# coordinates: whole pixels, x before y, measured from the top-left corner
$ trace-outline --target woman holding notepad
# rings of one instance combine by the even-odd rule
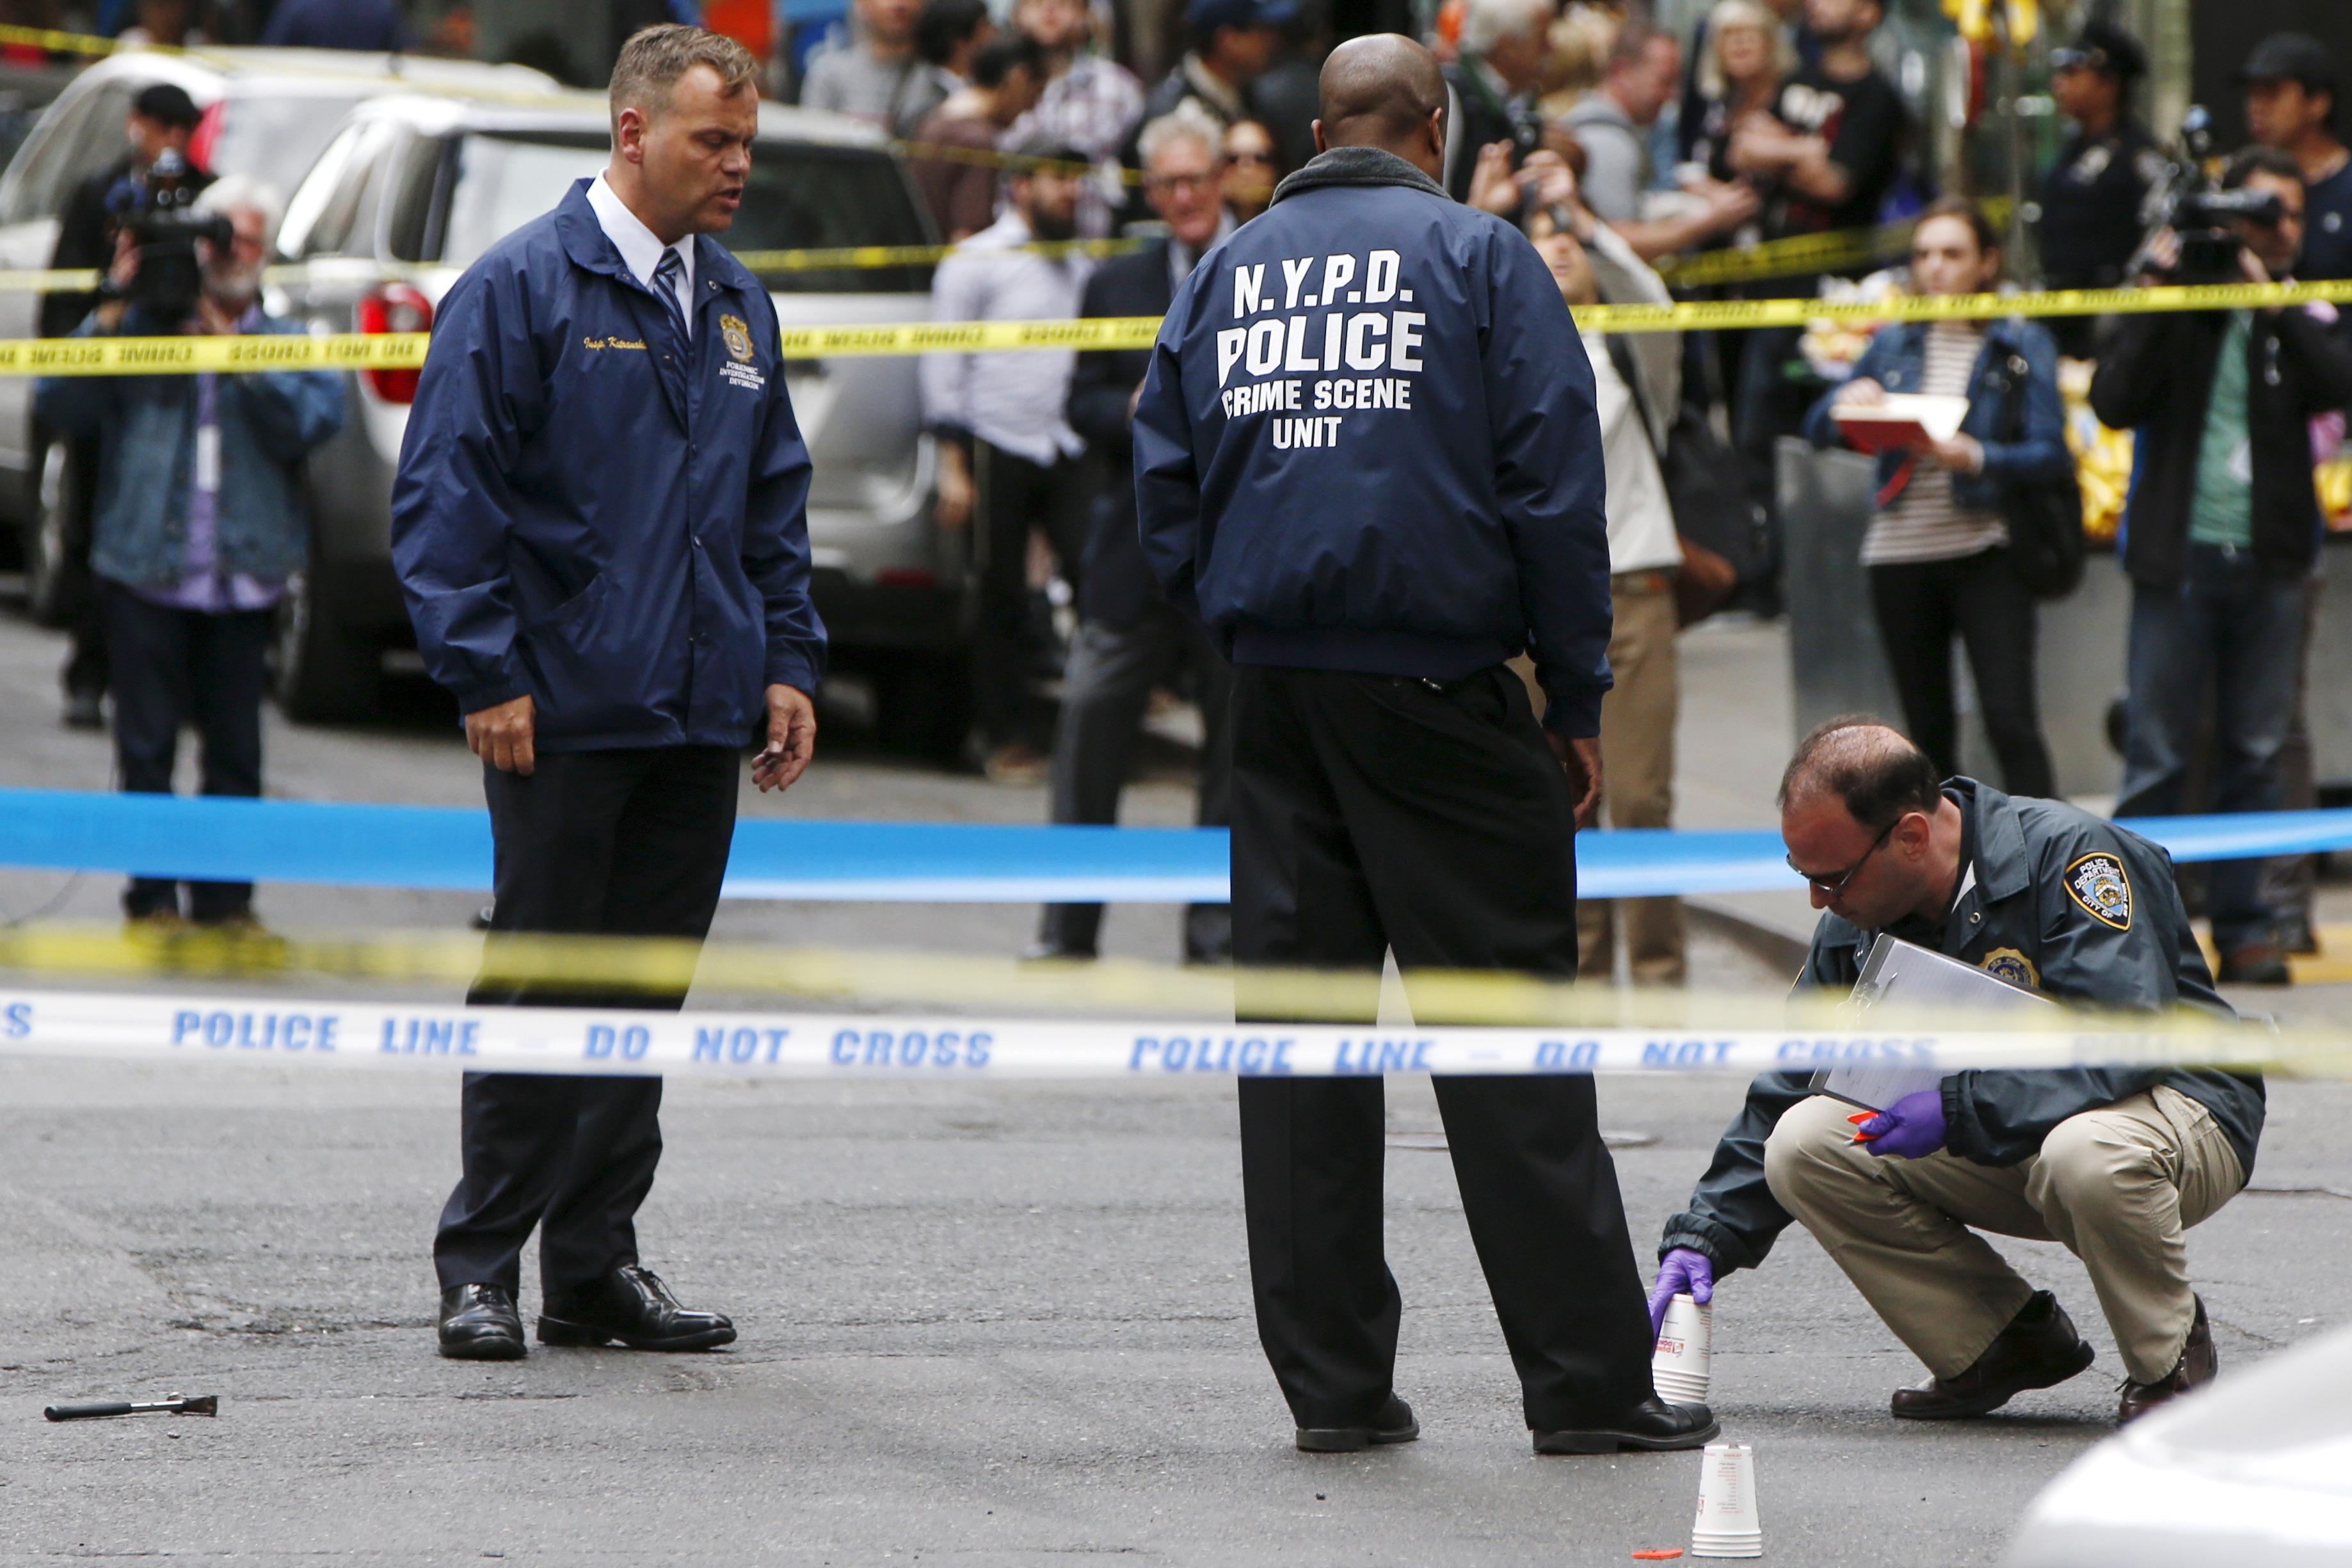
[[[1839,442],[1878,458],[1876,511],[1862,546],[1876,618],[1910,736],[1948,777],[1959,772],[1950,647],[1957,634],[1967,649],[1983,718],[2008,792],[2034,797],[2053,795],[2055,780],[2037,714],[2034,657],[2036,599],[2011,563],[2004,499],[2013,488],[2062,479],[2069,467],[2053,340],[2041,326],[2022,319],[1895,323],[1879,331],[1846,384],[1823,398],[1807,417],[1806,435],[1820,447]],[[1915,227],[1911,272],[1915,292],[1934,295],[1985,294],[1997,288],[2003,267],[1997,232],[1973,203],[1955,196],[1927,207]]]

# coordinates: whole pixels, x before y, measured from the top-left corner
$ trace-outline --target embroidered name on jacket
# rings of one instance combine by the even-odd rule
[[[1422,370],[1426,312],[1404,309],[1414,301],[1413,289],[1400,283],[1401,253],[1377,248],[1361,260],[1349,253],[1279,260],[1232,268],[1232,317],[1244,324],[1218,330],[1216,339],[1221,405],[1228,420],[1266,415],[1271,445],[1279,451],[1338,447],[1350,413],[1412,409],[1415,374]]]

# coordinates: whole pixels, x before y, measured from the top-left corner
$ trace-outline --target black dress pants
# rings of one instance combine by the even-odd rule
[[[729,747],[681,746],[540,753],[530,777],[484,767],[496,854],[493,932],[565,932],[703,939],[715,913],[735,820],[740,755]],[[434,1250],[441,1287],[478,1282],[518,1289],[520,1252],[534,1225],[540,1228],[542,1293],[583,1285],[638,1258],[633,1216],[650,1189],[660,1152],[660,1078],[473,1072],[462,1088],[462,1176],[445,1206]],[[475,1005],[678,1008],[684,994],[634,994],[478,982],[467,1000]]]
[[[2056,793],[2053,768],[2040,728],[2034,652],[2038,614],[2035,597],[2017,574],[2005,547],[1952,560],[1874,565],[1867,569],[1876,620],[1910,736],[1946,778],[1960,772],[1951,660],[1955,635],[1966,647],[1989,740],[2000,767],[2004,790],[2014,795],[2047,798]]]
[[[976,502],[973,542],[978,611],[973,640],[975,691],[980,726],[990,746],[1044,743],[1043,707],[1031,695],[1033,655],[1040,640],[1034,629],[1028,574],[1029,544],[1032,529],[1042,529],[1066,578],[1076,588],[1083,553],[1087,487],[1080,482],[1077,463],[1068,458],[1044,466],[983,441],[974,440],[972,459]]]
[[[1230,729],[1227,714],[1232,669],[1197,620],[1161,602],[1123,626],[1095,620],[1081,622],[1072,644],[1049,770],[1052,821],[1056,824],[1108,825],[1117,823],[1118,803],[1151,694],[1189,663],[1197,679],[1205,734],[1199,767],[1196,822],[1206,827],[1229,824]],[[1104,909],[1098,902],[1046,905],[1039,931],[1041,942],[1072,954],[1096,955]],[[1231,916],[1227,903],[1197,903],[1188,906],[1184,921],[1184,957],[1192,963],[1223,963],[1231,957]]]
[[[261,708],[266,686],[266,656],[275,619],[271,610],[210,612],[157,605],[112,582],[100,584],[116,700],[113,732],[121,788],[127,793],[171,794],[180,734],[191,723],[201,737],[201,793],[206,796],[258,797],[262,788]],[[122,898],[130,918],[184,912],[199,922],[224,921],[250,913],[252,883],[191,881],[186,910],[180,910],[180,884],[169,879],[134,875]]]
[[[1570,979],[1577,965],[1572,798],[1516,675],[1501,666],[1446,685],[1373,676],[1241,666],[1235,668],[1233,877],[1236,963],[1377,972],[1390,948],[1408,980],[1417,969],[1498,969]],[[1601,1140],[1590,1077],[1437,1077],[1434,1085],[1470,1229],[1522,1387],[1527,1422],[1538,1430],[1600,1425],[1653,1396],[1650,1326],[1612,1162]],[[1373,1415],[1391,1391],[1402,1300],[1382,1253],[1383,1086],[1379,1079],[1243,1078],[1239,1091],[1249,1250],[1260,1338],[1298,1425],[1356,1425]]]

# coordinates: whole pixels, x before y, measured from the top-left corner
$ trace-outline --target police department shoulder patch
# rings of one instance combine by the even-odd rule
[[[1980,968],[2003,982],[2028,990],[2039,990],[2039,972],[2032,961],[2018,949],[2004,947],[1996,949],[1982,961]]]
[[[2133,918],[2133,896],[2128,876],[2118,858],[2111,853],[2100,852],[2082,857],[2067,868],[2065,882],[2068,895],[2089,914],[2117,931],[2130,930]]]
[[[753,346],[747,323],[740,318],[730,314],[724,314],[719,317],[719,325],[725,345],[731,356],[738,362],[750,362],[753,356]]]

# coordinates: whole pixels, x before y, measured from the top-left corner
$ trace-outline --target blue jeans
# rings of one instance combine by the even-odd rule
[[[2136,584],[2129,634],[2125,778],[2116,816],[2179,815],[2188,765],[2200,736],[2206,693],[2213,694],[2213,773],[2210,809],[2218,813],[2275,811],[2283,805],[2282,751],[2294,712],[2306,603],[2306,578],[2267,575],[2245,550],[2190,542],[2179,587],[2168,591]],[[2275,913],[2261,894],[2262,860],[2220,862],[2211,868],[2208,902],[2217,945],[2223,948],[2273,938]]]

